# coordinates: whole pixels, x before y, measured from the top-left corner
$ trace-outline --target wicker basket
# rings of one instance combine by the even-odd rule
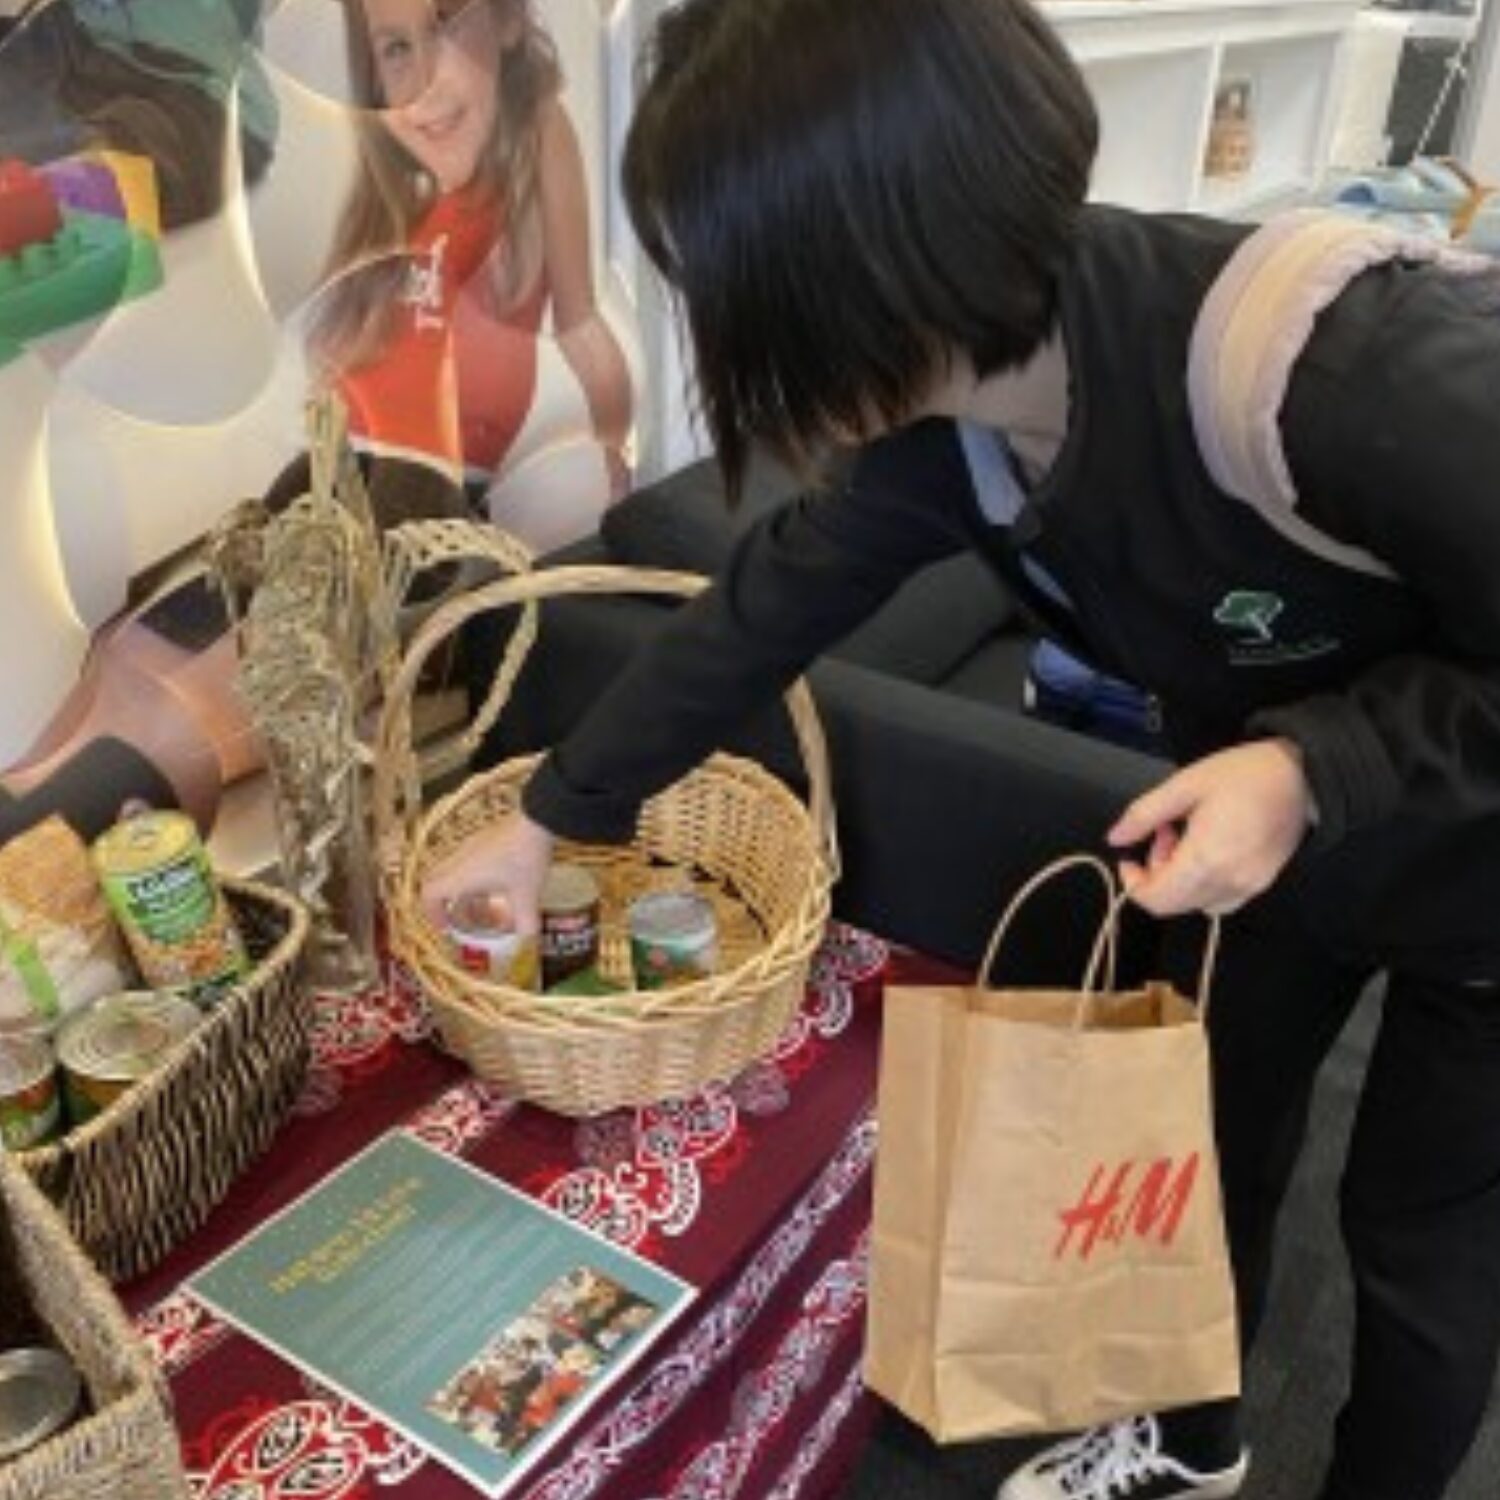
[[[837,862],[826,749],[809,693],[799,682],[787,700],[809,778],[809,806],[755,763],[721,754],[645,805],[630,850],[563,845],[558,857],[591,867],[605,890],[603,971],[618,982],[633,984],[620,913],[641,891],[695,886],[713,901],[719,917],[721,966],[711,977],[672,989],[591,997],[540,995],[481,979],[459,967],[421,909],[420,890],[432,870],[469,836],[515,809],[537,758],[516,759],[477,776],[423,814],[410,730],[410,694],[428,655],[465,622],[481,613],[568,595],[630,593],[691,596],[705,581],[688,575],[617,568],[558,568],[497,583],[444,607],[426,624],[406,655],[382,719],[376,762],[375,810],[392,948],[423,985],[446,1043],[483,1078],[565,1115],[580,1116],[691,1094],[712,1079],[727,1077],[772,1048],[802,1001],[808,965],[824,931]],[[502,698],[523,664],[521,656],[501,666]]]
[[[7,1464],[0,1462],[0,1500],[187,1500],[189,1490],[181,1467],[178,1440],[151,1360],[107,1286],[72,1241],[58,1215],[25,1176],[0,1156],[0,1214],[7,1215],[14,1233],[26,1295],[81,1373],[92,1411],[66,1430]]]
[[[236,1176],[267,1144],[300,1092],[310,1057],[311,1006],[298,979],[308,919],[301,905],[281,891],[227,880],[224,886],[255,964],[249,979],[229,992],[165,1064],[106,1111],[55,1144],[22,1154],[18,1159],[61,1211],[84,1249],[112,1280],[123,1281],[147,1270],[204,1221]]]

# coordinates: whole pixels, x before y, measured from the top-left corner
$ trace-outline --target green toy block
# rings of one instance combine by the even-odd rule
[[[66,213],[61,231],[49,242],[25,246],[18,254],[0,258],[0,343],[22,343],[99,315],[161,286],[163,275],[159,248],[155,240],[118,218],[81,212]]]

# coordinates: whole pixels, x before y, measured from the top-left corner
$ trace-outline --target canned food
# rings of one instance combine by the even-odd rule
[[[65,1023],[57,1038],[57,1058],[63,1074],[68,1107],[73,1124],[80,1125],[97,1115],[162,1063],[167,1054],[203,1020],[195,1005],[171,993],[127,992],[103,998]]]
[[[647,990],[692,982],[712,973],[718,964],[717,922],[710,902],[694,892],[671,892],[648,895],[631,904],[628,917],[632,963],[638,987]]]
[[[474,891],[448,901],[445,912],[445,929],[456,960],[465,970],[493,982],[527,990],[537,990],[539,979],[538,946],[536,939],[516,932],[510,901],[500,892]]]
[[[47,1143],[59,1134],[62,1122],[61,1103],[56,1076],[56,1059],[46,1031],[27,1023],[0,1023],[0,1148],[19,1153]]]
[[[98,838],[93,848],[94,864],[107,897],[147,984],[159,989],[182,989],[205,1004],[245,974],[249,962],[244,945],[191,818],[177,812],[148,812],[124,821]]]
[[[592,874],[578,866],[560,863],[552,866],[542,891],[540,945],[543,988],[550,990],[572,977],[597,966],[600,948],[600,887]]]
[[[42,1348],[21,1348],[0,1353],[0,1462],[5,1462],[34,1447],[64,1427],[77,1409],[83,1384],[77,1370],[65,1357],[53,1350]]]

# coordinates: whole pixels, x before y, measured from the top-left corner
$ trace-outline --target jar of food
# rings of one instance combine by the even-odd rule
[[[510,900],[500,891],[473,891],[450,900],[445,907],[445,930],[453,955],[463,969],[491,982],[526,990],[536,990],[539,982],[538,947],[536,939],[517,932]]]
[[[0,1464],[8,1461],[36,1446],[65,1427],[76,1412],[82,1392],[82,1377],[69,1360],[53,1349],[29,1347],[0,1352]]]
[[[718,964],[717,920],[709,900],[693,892],[665,892],[644,896],[630,906],[628,920],[632,963],[638,987],[646,991],[692,982],[713,973]]]
[[[93,859],[104,892],[147,984],[160,989],[181,989],[207,1005],[244,975],[250,965],[246,949],[192,820],[183,813],[153,810],[127,819],[100,837],[93,846]]]
[[[104,997],[70,1019],[57,1034],[57,1055],[63,1074],[69,1114],[76,1127],[104,1111],[136,1083],[158,1068],[175,1048],[203,1019],[195,1005],[171,993],[138,991]]]
[[[601,896],[598,882],[585,868],[559,862],[552,866],[542,891],[540,944],[543,988],[549,990],[578,974],[596,967],[599,961]]]
[[[0,1022],[0,1149],[19,1153],[47,1143],[61,1132],[61,1101],[56,1078],[56,1061],[51,1041],[43,1028],[28,1022]]]

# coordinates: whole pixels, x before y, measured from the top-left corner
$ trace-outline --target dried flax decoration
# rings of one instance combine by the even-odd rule
[[[265,747],[275,802],[284,880],[309,907],[313,923],[309,957],[313,982],[330,990],[365,988],[377,977],[374,944],[375,881],[364,770],[369,758],[360,734],[396,667],[395,606],[384,584],[381,544],[369,498],[347,440],[343,407],[327,395],[308,404],[312,489],[275,517],[253,501],[230,515],[213,539],[213,562],[239,635],[241,691]]]

